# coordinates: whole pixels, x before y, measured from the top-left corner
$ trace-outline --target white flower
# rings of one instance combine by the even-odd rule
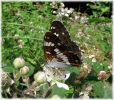
[[[47,81],[50,82],[51,86],[55,85],[53,84],[57,84],[57,85],[59,88],[63,88],[67,90],[69,90],[69,89],[68,85],[64,84],[64,81],[69,78],[70,74],[70,73],[63,70],[61,69],[48,67],[46,66],[45,65],[44,70],[46,77]],[[61,82],[62,82],[62,83],[61,84]]]
[[[81,17],[79,16],[75,16],[75,20],[79,19]]]
[[[92,62],[96,62],[96,58],[94,58],[93,57]]]
[[[65,8],[65,11],[69,10],[67,9],[69,8]]]
[[[20,44],[17,46],[22,49],[24,47],[22,46],[24,45]]]
[[[77,33],[78,37],[79,37],[84,33],[80,31]]]
[[[59,81],[57,80],[62,81],[64,81],[68,79],[70,75],[70,73],[61,68],[60,69],[56,68],[51,68],[49,64],[47,65],[43,68],[48,82],[53,81]],[[63,66],[62,64],[61,66]],[[51,65],[52,67],[52,64]]]
[[[56,14],[57,18],[58,18],[62,16],[62,15],[59,11],[57,15]]]
[[[60,8],[60,11],[57,13],[63,15],[65,14],[65,12],[64,8]]]
[[[67,10],[67,12],[68,14],[73,13],[69,10]]]
[[[60,11],[63,12],[66,10],[64,8],[60,8]]]
[[[66,12],[65,16],[68,17],[69,16]]]
[[[85,92],[80,92],[79,96],[80,94],[80,98],[85,99],[89,99],[88,92],[87,92],[83,91]]]
[[[50,4],[52,7],[53,8],[57,7],[56,6],[56,2],[54,1],[51,3]]]
[[[54,11],[53,10],[53,14],[56,14],[58,12]]]
[[[74,9],[73,8],[69,8],[71,9],[67,10],[67,13],[70,14],[72,13]]]
[[[60,14],[64,16],[69,17],[69,16],[73,11],[73,9],[71,7],[70,9],[66,8],[61,8],[58,10],[58,14]]]
[[[51,83],[51,87],[52,86],[56,84],[58,88],[62,88],[68,90],[69,90],[69,86],[67,84],[57,81],[52,81]]]
[[[63,88],[67,90],[69,90],[69,89],[68,85],[64,84],[65,83],[56,82],[56,83],[59,88]]]
[[[88,22],[88,18],[86,16],[82,16],[80,20],[80,23],[84,24],[82,23],[87,23]]]
[[[61,12],[60,15],[64,15],[64,12]]]
[[[83,67],[87,69],[88,69],[88,65],[86,64],[85,63]]]
[[[64,7],[65,6],[64,3],[60,3],[61,7]]]
[[[23,40],[19,39],[18,42],[18,43],[23,44]]]
[[[112,69],[112,65],[110,64],[108,67],[109,70]]]
[[[112,65],[111,63],[108,67],[109,70],[112,75]]]
[[[68,19],[73,20],[73,18],[71,17]]]
[[[67,14],[67,18],[73,12],[73,9],[71,8],[69,9],[67,8],[64,9],[65,14]],[[66,15],[65,16],[66,16]]]
[[[94,58],[96,56],[94,55],[89,55],[89,58]]]
[[[89,58],[92,58],[92,62],[96,62],[96,59],[94,53],[93,55],[89,55]]]
[[[104,64],[100,63],[101,66]]]
[[[77,15],[81,15],[81,12],[77,12]]]
[[[85,71],[86,69],[89,74],[91,71],[91,67],[87,64],[84,64],[83,69],[84,67]]]

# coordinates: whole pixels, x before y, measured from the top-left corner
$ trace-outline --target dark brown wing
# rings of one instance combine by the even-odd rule
[[[51,26],[50,31],[51,32],[47,32],[45,35],[44,40],[44,52],[46,63],[49,59],[50,61],[54,58],[56,58],[58,61],[63,62],[67,64],[75,66],[79,66],[81,63],[81,53],[78,46],[73,42],[70,39],[70,37],[67,30],[66,29],[60,21],[54,21]]]

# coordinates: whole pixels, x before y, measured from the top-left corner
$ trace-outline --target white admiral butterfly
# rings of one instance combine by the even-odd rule
[[[62,68],[68,65],[74,66],[78,66],[76,67],[80,66],[81,62],[81,51],[80,51],[78,46],[73,42],[71,40],[68,32],[64,26],[60,21],[54,21],[54,23],[53,21],[50,29],[48,33],[47,31],[44,37],[44,53],[46,64],[47,67],[58,68]]]

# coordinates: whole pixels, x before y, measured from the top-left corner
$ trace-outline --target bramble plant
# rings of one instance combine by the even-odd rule
[[[68,8],[61,2],[2,2],[2,71],[2,97],[5,98],[104,98],[104,99],[108,98],[112,98],[112,20],[109,18],[104,16],[104,19],[107,19],[107,21],[103,21],[99,17],[110,12],[109,7],[112,3],[104,2],[95,2],[95,5],[91,4],[88,5],[93,12],[93,16],[87,16],[81,12],[81,14],[71,7],[72,8]],[[44,60],[43,41],[45,33],[48,31],[51,24],[55,20],[61,20],[67,29],[71,36],[71,40],[75,41],[80,48],[82,53],[82,64],[80,68],[74,67],[64,69],[71,73],[70,77],[63,84],[58,81],[54,81],[50,87],[46,80],[45,74],[43,70],[45,64]],[[93,18],[96,17],[96,19]]]
[[[91,8],[92,15],[88,16],[90,17],[89,21],[90,19],[90,22],[98,22],[96,23],[101,22],[109,22],[110,20],[108,17],[110,16],[112,9],[111,11],[112,6],[112,2],[89,2],[91,3],[87,3],[87,5],[89,8],[90,10]],[[104,16],[105,16],[105,17],[104,18]]]

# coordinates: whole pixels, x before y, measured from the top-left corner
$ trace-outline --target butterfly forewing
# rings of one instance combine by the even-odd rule
[[[54,21],[51,26],[49,32],[46,32],[45,36],[44,37],[44,52],[46,63],[49,62],[50,62],[54,59],[55,59],[59,62],[64,63],[68,65],[76,66],[80,66],[81,62],[81,53],[78,46],[73,42],[70,39],[69,33],[68,32],[64,26],[60,21]]]
[[[70,37],[68,32],[64,26],[60,21],[54,21],[51,26],[50,31],[55,34],[55,33],[58,34],[58,38],[60,39],[60,42],[68,46],[70,42]]]

